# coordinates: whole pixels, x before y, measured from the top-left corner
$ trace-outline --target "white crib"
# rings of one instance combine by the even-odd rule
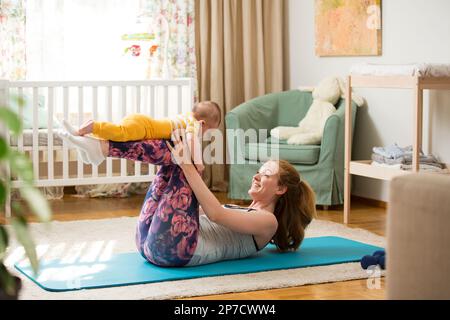
[[[117,122],[126,115],[132,113],[143,113],[158,118],[186,112],[192,110],[194,82],[190,77],[170,80],[110,81],[0,81],[0,102],[8,102],[13,94],[26,102],[24,108],[18,108],[20,117],[29,123],[19,137],[12,137],[7,129],[2,133],[12,148],[28,154],[33,164],[35,183],[37,187],[139,182],[148,182],[152,180],[156,168],[152,165],[147,165],[122,159],[109,159],[99,166],[85,165],[73,150],[54,133],[57,123],[54,119],[67,120],[76,126],[89,119]],[[5,211],[6,217],[10,216],[10,199],[8,199]],[[22,182],[13,177],[12,187],[17,188]],[[7,175],[11,174],[7,167]]]

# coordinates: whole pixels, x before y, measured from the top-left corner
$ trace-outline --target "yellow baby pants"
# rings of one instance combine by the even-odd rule
[[[120,124],[116,124],[109,122],[94,122],[93,131],[94,135],[102,139],[120,142],[145,140],[160,139],[170,139],[172,131],[172,123],[170,119],[155,119],[143,114],[133,114],[124,118]]]

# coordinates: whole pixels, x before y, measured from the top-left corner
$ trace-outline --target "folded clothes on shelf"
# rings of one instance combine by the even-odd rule
[[[413,150],[412,146],[408,146],[403,148],[398,146],[397,143],[393,143],[395,144],[385,147],[374,147],[373,149],[373,153],[374,153],[389,159],[395,159],[403,157],[407,155],[412,155]],[[423,154],[422,151],[421,154]]]
[[[406,170],[412,170],[413,154],[413,147],[411,146],[403,147],[405,148],[399,147],[396,143],[386,147],[374,147],[372,157],[371,157],[373,161],[372,164],[375,165],[397,169]],[[421,171],[427,171],[440,172],[446,168],[445,164],[440,163],[437,158],[433,155],[426,155],[420,150],[419,162],[419,166]]]
[[[375,162],[377,161],[372,161],[372,165],[375,166],[401,170],[410,171],[412,170],[412,164],[390,164]],[[419,169],[420,171],[429,172],[442,172],[447,171],[446,169],[439,167],[427,164],[419,164]]]
[[[400,171],[402,164],[391,164],[381,163],[376,161],[372,161],[371,165],[372,164],[374,166],[389,168],[394,169],[399,169]]]
[[[413,159],[412,154],[405,155],[405,156],[394,159],[388,158],[385,157],[375,153],[373,153],[372,156],[372,160],[377,162],[380,163],[384,163],[390,165],[403,164],[407,165],[411,165]],[[419,163],[422,164],[426,164],[440,168],[444,168],[446,166],[445,165],[439,162],[435,156],[431,155],[421,155],[419,158]]]
[[[435,172],[443,172],[445,167],[439,167],[428,164],[419,164],[419,167],[420,171]],[[401,167],[402,170],[411,171],[412,169],[412,164],[406,165],[408,164],[402,164]]]

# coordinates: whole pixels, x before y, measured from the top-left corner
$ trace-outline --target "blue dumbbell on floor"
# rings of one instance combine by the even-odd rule
[[[380,250],[373,253],[373,255],[367,255],[362,258],[360,262],[363,269],[366,269],[374,265],[379,265],[384,271],[385,267],[385,260],[386,254],[384,250]]]
[[[385,250],[378,250],[380,251],[375,251],[373,254],[373,256],[385,256],[386,253]]]

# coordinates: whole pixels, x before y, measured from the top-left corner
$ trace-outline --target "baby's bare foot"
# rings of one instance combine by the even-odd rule
[[[78,135],[83,136],[87,134],[91,134],[93,131],[94,122],[93,120],[89,120],[82,124],[78,131]]]
[[[79,135],[77,130],[66,120],[63,120],[62,123],[62,127],[68,132],[72,135],[77,136]]]

